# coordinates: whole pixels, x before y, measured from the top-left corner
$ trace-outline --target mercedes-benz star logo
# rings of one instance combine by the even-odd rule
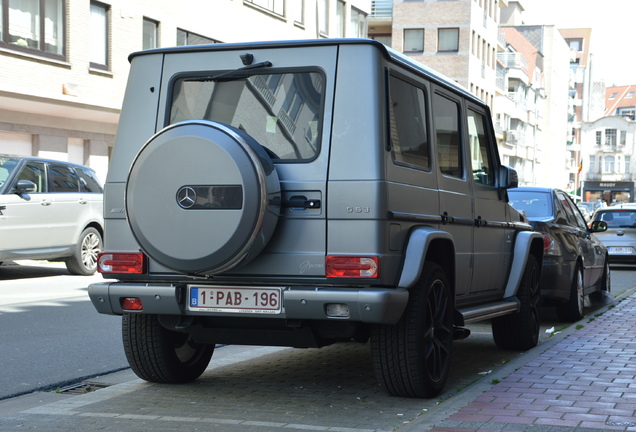
[[[187,186],[182,186],[177,193],[177,202],[180,207],[184,209],[188,209],[193,207],[196,203],[197,197],[195,190],[191,187]]]

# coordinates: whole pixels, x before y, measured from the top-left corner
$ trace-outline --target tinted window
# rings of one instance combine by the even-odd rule
[[[471,110],[468,110],[468,132],[473,178],[475,182],[487,185],[494,185],[494,174],[491,167],[493,167],[491,150],[488,144],[488,138],[486,134],[486,120],[484,116]]]
[[[584,221],[578,209],[568,197],[562,192],[558,192],[557,196],[562,205],[565,210],[567,217],[570,221],[570,223],[581,228],[585,228],[586,226]]]
[[[525,212],[528,217],[548,217],[552,216],[552,208],[550,200],[551,198],[550,194],[545,192],[538,192],[520,191],[508,190],[509,202],[516,210]]]
[[[457,103],[435,93],[433,100],[433,107],[438,158],[438,162],[442,173],[450,176],[461,177],[463,173],[461,168],[462,164],[460,153],[459,122],[459,107]]]
[[[636,210],[613,210],[611,211],[600,211],[595,214],[594,220],[598,220],[607,222],[609,228],[623,228],[632,227],[636,228]]]
[[[171,124],[181,121],[195,119],[211,120],[230,125],[245,131],[278,158],[285,160],[306,160],[314,158],[319,150],[323,113],[324,78],[322,74],[314,72],[296,72],[298,73],[263,74],[224,81],[212,79],[216,73],[205,77],[184,77],[174,81],[169,122]]]
[[[423,90],[395,77],[390,77],[390,97],[389,106],[390,122],[391,144],[393,159],[397,162],[429,168],[429,147],[426,123],[426,107],[425,94]]]
[[[79,188],[80,180],[79,175],[75,172],[74,168],[59,164],[50,164],[49,169],[49,175],[52,187],[52,192],[58,193],[71,192],[79,192]]]
[[[102,187],[94,171],[87,169],[77,169],[76,171],[80,177],[80,192],[98,193],[102,193],[103,191]]]
[[[25,166],[19,172],[17,180],[27,180],[33,182],[36,186],[34,193],[48,192],[48,184],[46,178],[45,164],[41,162],[27,162]]]

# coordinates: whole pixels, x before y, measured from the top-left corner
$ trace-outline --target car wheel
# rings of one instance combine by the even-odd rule
[[[409,299],[406,310],[398,323],[394,325],[379,325],[373,326],[371,338],[372,344],[372,354],[375,372],[382,387],[389,394],[401,397],[418,397],[425,398],[434,396],[442,390],[447,380],[450,365],[453,334],[452,312],[453,308],[452,295],[448,279],[443,269],[435,263],[425,263],[420,280],[409,292]]]
[[[144,252],[163,266],[182,273],[213,275],[242,266],[257,256],[267,244],[277,224],[280,208],[280,184],[277,172],[269,155],[257,141],[243,131],[221,123],[198,120],[183,122],[168,126],[152,137],[142,148],[131,166],[126,185],[126,212],[131,231]]]
[[[215,344],[202,344],[194,342],[188,334],[172,331],[163,327],[156,315],[132,314],[124,314],[122,318],[122,331],[125,354],[130,365],[135,374],[144,380],[157,383],[182,383],[194,381],[206,370],[214,351]]]
[[[97,229],[90,227],[83,231],[75,247],[73,255],[65,260],[66,266],[70,273],[77,275],[91,275],[95,273],[97,266],[97,256],[103,249],[102,237]]]
[[[571,284],[569,300],[564,303],[557,305],[557,315],[560,320],[568,322],[574,322],[579,320],[583,317],[584,311],[584,283],[583,272],[580,264],[577,264]]]
[[[539,286],[540,276],[539,266],[536,259],[533,255],[529,255],[517,295],[518,299],[520,303],[519,310],[515,313],[493,318],[492,323],[493,338],[497,346],[504,349],[517,350],[527,350],[536,346],[538,342],[540,323],[539,304],[540,290]]]

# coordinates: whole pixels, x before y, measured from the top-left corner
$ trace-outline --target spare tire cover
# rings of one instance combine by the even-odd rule
[[[227,125],[209,121],[197,120],[178,123],[165,128],[153,136],[142,148],[131,166],[127,182],[125,203],[128,221],[133,234],[144,252],[163,266],[183,273],[216,274],[249,262],[265,247],[275,228],[280,210],[280,184],[275,167],[262,146],[245,132]]]

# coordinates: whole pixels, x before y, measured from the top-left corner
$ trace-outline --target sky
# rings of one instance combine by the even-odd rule
[[[521,3],[525,9],[524,18],[525,24],[537,24],[554,25],[558,28],[592,28],[591,43],[591,51],[593,55],[593,68],[596,80],[604,80],[607,86],[636,84],[636,0],[525,0]]]

